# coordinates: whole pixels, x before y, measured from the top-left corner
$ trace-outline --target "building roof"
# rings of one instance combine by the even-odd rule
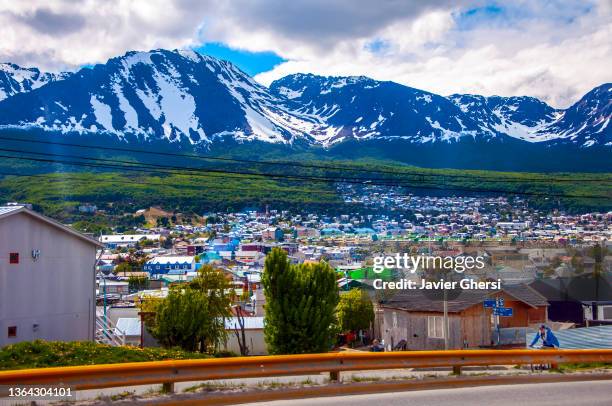
[[[144,239],[153,240],[159,240],[161,236],[158,234],[134,234],[128,235],[119,234],[115,235],[102,235],[99,240],[104,243],[121,243],[136,242]]]
[[[158,265],[175,264],[189,264],[194,262],[194,256],[159,256],[161,257],[156,257],[148,261],[147,260],[147,264],[155,265],[160,264]]]
[[[19,210],[22,206],[0,206],[0,216]]]
[[[426,291],[419,289],[414,290],[406,290],[399,293],[393,297],[381,303],[382,307],[388,307],[411,311],[434,312],[444,312],[443,300],[440,298],[439,300],[431,295],[426,295]],[[466,290],[460,292],[456,299],[452,293],[448,302],[448,312],[453,313],[459,313],[481,302],[489,295],[495,291],[489,290]]]
[[[525,284],[517,284],[515,285],[507,285],[503,287],[503,291],[517,299],[533,307],[547,306],[548,304],[546,297],[541,294],[534,289],[529,286]]]
[[[554,333],[557,338],[562,349],[590,349],[599,348],[606,349],[612,347],[612,325],[606,325],[602,326],[599,326],[583,328],[575,328],[558,331],[554,331]],[[528,330],[526,333],[526,343],[529,344],[537,332],[534,330]]]
[[[546,298],[533,289],[524,284],[504,286],[501,290],[464,290],[457,293],[449,293],[448,308],[448,312],[455,313],[461,312],[477,304],[481,303],[488,297],[504,292],[522,302],[535,308],[548,305]],[[389,307],[412,311],[433,312],[443,312],[443,301],[440,294],[432,295],[430,291],[418,290],[406,290],[381,303],[382,307]]]
[[[141,336],[141,320],[138,318],[118,318],[116,325],[115,333],[122,333],[128,336]]]
[[[604,274],[598,279],[589,275],[574,277],[564,277],[553,279],[536,280],[530,284],[531,288],[537,291],[551,301],[591,301],[612,300],[612,275],[608,274]]]
[[[38,213],[23,206],[0,206],[0,220],[7,217],[15,214],[22,213],[29,215],[51,226],[59,229],[73,236],[83,240],[91,244],[101,248],[103,245],[95,239],[81,233],[55,220]]]

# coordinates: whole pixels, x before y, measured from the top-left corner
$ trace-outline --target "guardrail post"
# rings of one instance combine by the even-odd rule
[[[162,383],[162,393],[173,393],[174,391],[174,382],[166,382]]]
[[[331,371],[330,374],[330,381],[334,382],[338,382],[340,379],[340,371]]]

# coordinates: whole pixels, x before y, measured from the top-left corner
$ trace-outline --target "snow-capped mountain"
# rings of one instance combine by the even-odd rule
[[[575,104],[566,110],[554,109],[538,99],[530,97],[486,97],[475,95],[453,95],[448,97],[454,102],[465,112],[475,119],[480,124],[483,131],[496,132],[529,142],[551,142],[562,143],[567,142],[586,147],[596,144],[603,145],[611,145],[611,132],[607,127],[612,111],[611,103],[612,97],[612,86],[608,83],[594,89]]]
[[[42,72],[36,68],[24,68],[12,63],[0,63],[0,101],[16,94],[28,92],[38,88],[50,82],[64,79],[71,75],[69,73],[54,73]]]
[[[231,63],[189,51],[156,50],[148,52],[131,52],[102,64],[70,74],[50,75],[8,64],[0,65],[0,94],[6,98],[0,102],[0,127],[38,128],[55,132],[109,135],[124,139],[127,134],[150,140],[186,140],[195,145],[209,146],[222,138],[290,145],[298,141],[329,148],[347,141],[385,142],[389,141],[423,145],[451,144],[466,141],[479,143],[504,142],[526,142],[523,144],[569,145],[577,147],[612,146],[612,131],[610,127],[612,85],[608,83],[593,90],[568,109],[558,110],[535,98],[464,95],[441,96],[388,81],[378,81],[365,77],[325,77],[308,74],[289,75],[272,83],[269,88],[262,86]]]
[[[545,141],[546,137],[536,135],[536,132],[555,120],[561,112],[554,109],[538,99],[530,97],[501,97],[497,96],[487,97],[476,95],[464,95],[456,94],[449,97],[463,112],[471,117],[477,124],[480,131],[491,135],[502,134],[526,141],[534,142]]]
[[[158,50],[149,52],[130,52],[121,57],[111,59],[105,64],[83,69],[62,81],[53,82],[32,92],[16,95],[0,104],[0,125],[34,127],[63,132],[96,132],[116,135],[133,134],[148,138],[173,140],[186,139],[195,144],[212,142],[216,137],[231,136],[237,139],[289,143],[296,137],[308,138],[316,120],[299,115],[288,109],[264,87],[230,63],[190,51],[172,51]]]
[[[332,144],[348,138],[361,139],[405,139],[414,143],[453,142],[469,137],[478,141],[498,140],[508,137],[533,143],[570,143],[585,147],[596,145],[612,145],[611,130],[607,127],[611,114],[612,84],[605,84],[591,91],[578,102],[566,110],[558,110],[533,97],[510,97],[470,95],[457,94],[445,97],[391,82],[382,82],[363,77],[325,77],[301,74],[287,76],[272,83],[270,89],[273,93],[287,97],[299,106],[298,111],[318,115],[336,131],[327,141]]]
[[[463,136],[477,136],[470,128],[474,126],[470,118],[466,115],[452,102],[441,96],[408,87],[392,82],[383,82],[364,77],[324,77],[312,75],[298,74],[285,77],[272,83],[269,90],[275,95],[288,97],[298,112],[317,117],[326,124],[324,131],[326,137],[320,139],[325,146],[349,139],[365,140],[380,138],[392,139],[396,138],[409,140],[413,142],[451,141]]]
[[[595,88],[585,95],[576,103],[566,110],[558,114],[556,119],[544,130],[550,134],[555,134],[559,140],[570,140],[573,142],[586,147],[598,144],[601,145],[612,145],[612,129],[609,124],[612,113],[612,84],[608,83]]]

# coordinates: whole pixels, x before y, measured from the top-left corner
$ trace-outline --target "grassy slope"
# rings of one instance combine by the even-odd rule
[[[150,348],[141,349],[136,347],[115,347],[89,342],[48,342],[40,340],[30,342],[23,342],[0,348],[0,370],[10,370],[32,368],[84,365],[137,362],[179,359],[210,358],[209,354],[191,353],[176,349]]]
[[[445,169],[423,169],[381,157],[390,157],[380,151],[367,154],[368,144],[358,144],[345,155],[298,144],[283,145],[260,143],[238,143],[227,141],[215,143],[210,150],[197,151],[198,155],[266,161],[298,162],[336,167],[347,166],[377,171],[382,173],[349,172],[330,169],[301,168],[291,165],[262,165],[187,158],[183,156],[142,154],[134,151],[138,149],[166,153],[193,154],[193,145],[159,142],[143,143],[136,140],[134,144],[95,136],[54,137],[51,133],[31,131],[0,130],[0,136],[86,145],[92,148],[80,148],[67,146],[0,140],[1,147],[18,150],[39,151],[38,158],[50,158],[44,154],[57,154],[57,159],[72,161],[66,156],[99,158],[162,165],[301,175],[328,176],[337,179],[342,177],[400,179],[406,184],[426,188],[409,190],[415,193],[438,194],[470,194],[464,191],[454,191],[449,189],[486,190],[508,193],[517,192],[532,192],[540,194],[589,196],[596,195],[603,198],[549,198],[542,196],[531,198],[535,203],[543,207],[563,206],[573,211],[612,210],[612,173],[551,173],[497,172],[485,170]],[[111,202],[118,212],[125,208],[132,212],[137,209],[158,205],[167,210],[199,213],[216,210],[238,210],[263,207],[268,204],[275,208],[307,208],[324,209],[341,207],[342,201],[335,193],[335,187],[327,183],[297,181],[278,181],[262,178],[254,180],[238,176],[211,176],[142,174],[137,172],[117,173],[90,173],[94,168],[42,163],[4,158],[0,160],[0,201],[13,200],[37,204],[49,215],[65,214],[80,203],[89,202],[101,206]],[[32,174],[62,172],[42,177],[1,177],[7,173]],[[411,151],[409,146],[396,145],[397,152],[407,153]],[[552,177],[561,177],[572,182],[549,182]],[[103,148],[127,148],[131,152],[122,152]],[[442,161],[453,167],[453,155]],[[601,179],[601,182],[583,182],[587,178]],[[511,161],[517,157],[509,156],[503,161]],[[383,171],[402,172],[400,176]],[[13,152],[2,152],[13,156],[21,154]],[[542,182],[532,182],[532,177]]]
[[[276,208],[298,209],[303,208],[321,209],[338,208],[343,203],[330,183],[280,180],[265,178],[254,179],[236,175],[151,174],[106,172],[63,172],[30,176],[10,176],[0,179],[0,201],[18,201],[36,204],[48,215],[63,217],[81,203],[88,202],[103,207],[109,202],[118,213],[124,210],[129,212],[157,205],[167,210],[201,213],[209,211],[241,210],[249,208],[261,208],[268,204]],[[519,192],[538,193],[544,196],[530,197],[534,203],[543,207],[553,207],[559,203],[572,211],[606,211],[612,209],[612,174],[564,173],[552,174],[445,169],[423,169],[387,161],[360,160],[356,161],[305,161],[309,164],[367,169],[378,173],[340,171],[332,169],[318,169],[283,166],[259,168],[255,165],[247,166],[233,166],[233,170],[320,176],[362,178],[383,178],[401,182],[410,187],[410,192],[428,194],[453,194],[466,195],[473,191],[487,190],[494,194]],[[579,197],[569,198],[546,197],[550,195],[573,195]],[[550,178],[563,178],[566,182],[552,182]],[[587,183],[584,179],[597,179],[601,181]],[[402,173],[392,175],[389,171]],[[588,198],[594,195],[601,198]]]
[[[250,207],[260,207],[266,204],[274,204],[284,206],[337,204],[340,202],[332,187],[323,185],[310,186],[298,184],[286,185],[272,180],[262,179],[244,179],[240,177],[220,177],[200,178],[184,175],[157,176],[153,175],[146,176],[116,173],[58,173],[36,176],[8,177],[0,182],[0,200],[12,200],[37,204],[45,213],[56,215],[70,210],[84,202],[89,202],[102,206],[106,203],[111,203],[119,211],[125,209],[131,212],[140,209],[158,205],[166,209],[200,213],[212,210],[238,210]]]

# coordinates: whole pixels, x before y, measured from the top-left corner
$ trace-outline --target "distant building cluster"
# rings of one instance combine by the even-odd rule
[[[548,213],[531,208],[520,199],[461,197],[456,198],[403,196],[376,191],[351,197],[351,188],[345,190],[347,199],[359,199],[364,206],[389,207],[388,212],[350,212],[345,214],[297,213],[278,210],[205,213],[197,223],[168,222],[166,226],[135,227],[127,232],[98,235],[93,239],[21,205],[0,207],[1,273],[7,274],[0,288],[0,345],[38,338],[65,340],[98,340],[102,342],[141,344],[141,323],[136,304],[151,297],[165,298],[170,287],[194,280],[202,268],[209,265],[222,271],[234,287],[234,305],[248,320],[251,354],[264,354],[263,327],[266,300],[261,284],[266,255],[275,247],[284,249],[293,263],[326,262],[336,270],[340,294],[354,288],[366,290],[374,303],[377,318],[362,340],[378,338],[386,350],[407,349],[474,348],[501,345],[524,346],[527,332],[544,322],[562,328],[612,322],[612,297],[608,297],[612,280],[612,213],[573,215],[556,211]],[[374,289],[374,280],[421,279],[426,276],[426,269],[410,270],[396,267],[373,273],[373,257],[407,252],[411,255],[429,255],[445,257],[480,256],[486,265],[461,275],[474,281],[503,280],[502,289],[463,291],[448,299],[449,337],[444,337],[443,317],[440,299],[416,290],[382,294]],[[497,317],[483,304],[492,298],[503,299],[512,317]],[[227,348],[236,352],[236,343],[229,340]],[[112,326],[114,338],[101,326]],[[228,329],[237,322],[228,319]]]

